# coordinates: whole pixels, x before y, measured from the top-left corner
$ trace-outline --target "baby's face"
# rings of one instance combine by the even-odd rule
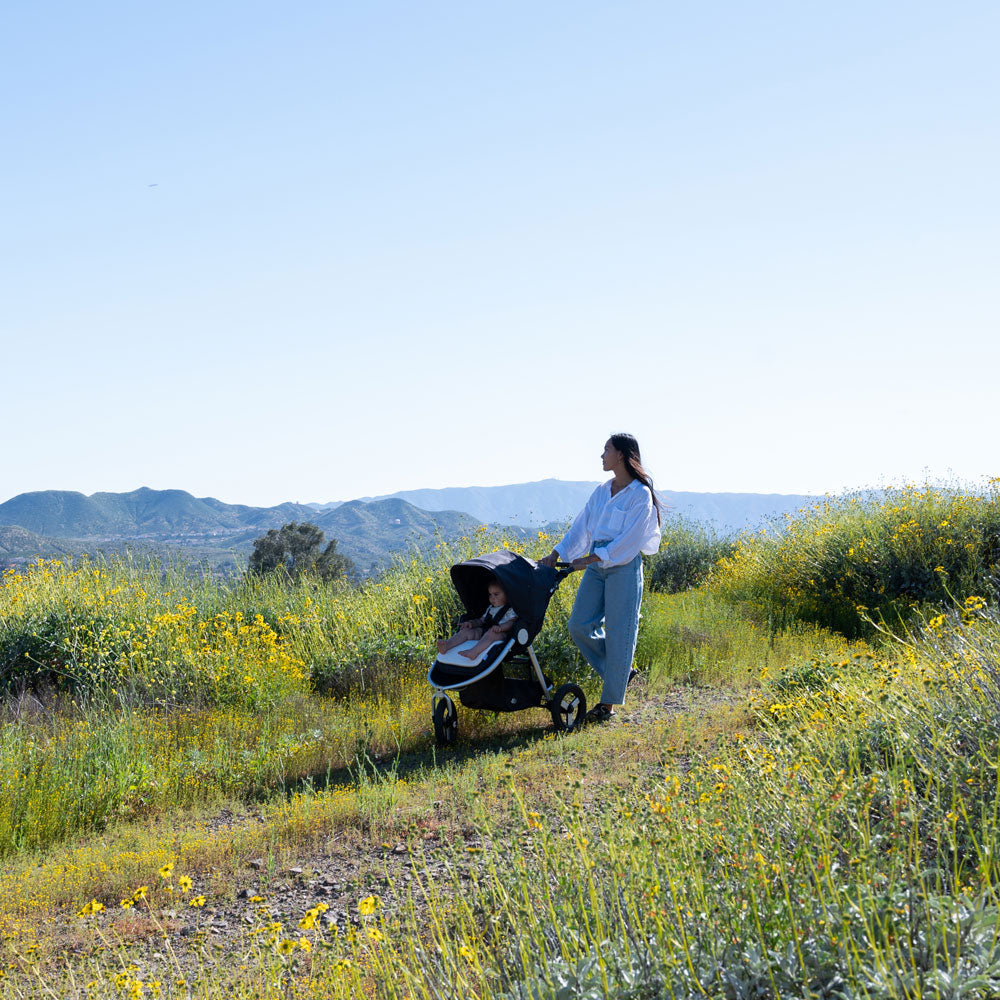
[[[502,588],[497,584],[490,584],[488,589],[490,605],[494,607],[503,607],[506,603],[506,595]]]

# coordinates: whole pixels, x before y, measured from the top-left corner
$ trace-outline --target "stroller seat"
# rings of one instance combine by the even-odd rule
[[[546,567],[509,550],[501,550],[453,565],[449,573],[469,620],[481,614],[489,599],[489,585],[499,582],[516,616],[514,630],[492,644],[474,661],[460,654],[474,646],[478,640],[469,640],[437,656],[426,677],[432,689],[432,715],[436,740],[442,746],[453,742],[457,733],[457,709],[449,691],[457,692],[462,704],[469,708],[497,712],[509,712],[536,707],[548,707],[557,730],[570,731],[587,712],[584,692],[572,682],[556,688],[543,672],[531,643],[541,628],[548,604],[558,585],[569,573],[569,567]]]
[[[471,649],[477,644],[478,640],[468,640],[446,652],[437,654],[437,662],[453,666],[470,667],[480,664],[503,639],[493,643],[473,659],[461,655],[463,651]]]

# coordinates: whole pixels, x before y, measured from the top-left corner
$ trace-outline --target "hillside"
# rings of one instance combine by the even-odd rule
[[[79,552],[79,548],[63,540],[44,537],[19,526],[3,525],[0,528],[0,569],[5,564],[28,554],[48,558]]]

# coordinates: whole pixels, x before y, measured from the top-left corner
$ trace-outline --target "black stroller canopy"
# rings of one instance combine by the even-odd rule
[[[454,586],[467,612],[471,614],[482,614],[489,605],[488,588],[491,582],[498,581],[506,594],[507,602],[517,614],[522,627],[529,631],[529,643],[541,628],[550,598],[561,575],[557,569],[539,565],[532,560],[507,550],[500,550],[452,566],[450,572]]]

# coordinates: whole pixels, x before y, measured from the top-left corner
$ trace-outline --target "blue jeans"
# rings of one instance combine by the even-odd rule
[[[627,564],[604,569],[595,563],[587,567],[581,580],[569,622],[570,636],[587,661],[603,679],[602,704],[622,704],[636,646],[643,584],[642,558],[640,553]]]

